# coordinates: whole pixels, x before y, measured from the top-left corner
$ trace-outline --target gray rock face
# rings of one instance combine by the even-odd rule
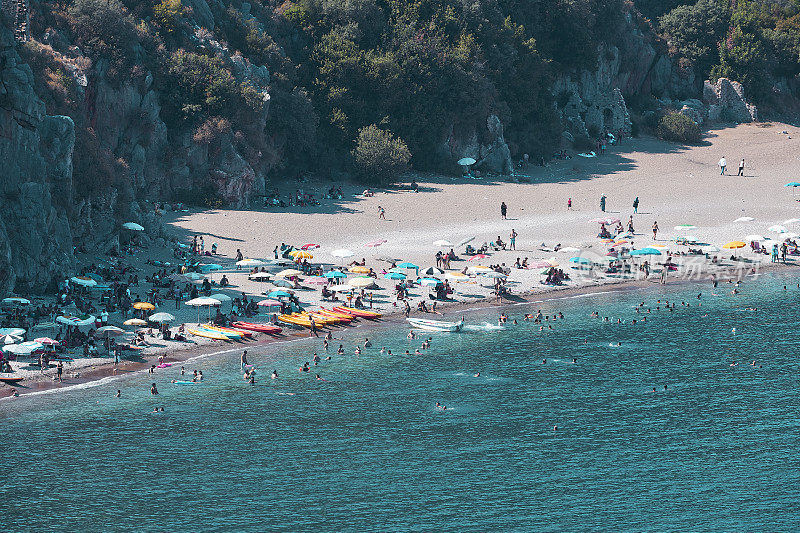
[[[600,51],[597,69],[593,71],[584,70],[572,76],[564,75],[557,78],[552,89],[552,93],[557,102],[560,115],[565,128],[573,137],[596,136],[604,131],[630,133],[631,123],[630,116],[623,96],[618,84],[621,62],[619,50],[615,47]]]
[[[72,247],[72,238],[68,215],[72,186],[72,166],[71,157],[74,144],[74,124],[69,117],[46,117],[43,103],[34,93],[32,73],[28,65],[22,63],[12,45],[12,36],[5,27],[0,26],[0,137],[0,195],[3,199],[3,208],[0,212],[0,294],[6,294],[14,290],[41,293],[53,287],[56,281],[73,272],[75,262]]]
[[[485,171],[502,174],[510,174],[513,168],[509,147],[504,139],[503,126],[499,118],[495,115],[488,115],[486,123],[486,130],[481,132],[488,142],[480,143],[478,133],[474,128],[459,134],[451,124],[444,141],[437,147],[437,153],[444,167],[450,167],[454,170],[460,169],[456,162],[461,158],[470,157],[476,160],[475,168]]]
[[[738,123],[748,123],[758,120],[757,110],[755,106],[747,102],[744,95],[744,89],[740,83],[724,78],[719,78],[715,85],[708,80],[704,81],[703,94],[703,100],[708,106],[708,118],[712,121],[730,121]]]

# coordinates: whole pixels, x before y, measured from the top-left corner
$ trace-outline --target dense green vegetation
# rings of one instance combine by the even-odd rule
[[[751,97],[760,103],[769,103],[773,86],[777,84],[788,88],[795,93],[799,90],[797,77],[800,72],[800,2],[796,0],[738,0],[733,3],[721,0],[700,0],[679,6],[659,17],[658,27],[676,54],[695,69],[700,79],[726,77],[739,81],[744,85]]]
[[[701,137],[700,127],[688,117],[678,112],[666,113],[660,120],[657,129],[657,134],[660,138],[671,141],[690,144],[694,144],[700,141]]]
[[[363,127],[359,132],[356,146],[353,151],[354,158],[356,167],[360,176],[366,181],[380,185],[384,185],[407,168],[411,155],[405,143],[401,140],[396,138],[389,132],[381,129],[374,125]]]

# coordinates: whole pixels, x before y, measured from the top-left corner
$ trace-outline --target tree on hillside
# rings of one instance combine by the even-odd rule
[[[360,129],[356,147],[352,152],[357,170],[361,178],[370,183],[383,184],[388,183],[401,172],[407,169],[411,156],[409,149],[401,139],[395,137],[391,132],[384,130],[373,124]]]

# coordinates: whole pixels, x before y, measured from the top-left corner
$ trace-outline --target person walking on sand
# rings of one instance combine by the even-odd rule
[[[515,241],[516,238],[518,234],[517,233],[514,229],[512,229],[510,235],[509,249],[512,250],[516,250]]]
[[[638,214],[639,198],[638,196],[634,199],[633,204],[633,210],[634,214]]]
[[[724,156],[719,160],[718,164],[721,170],[720,175],[724,175],[726,168],[727,164],[726,159]]]
[[[745,165],[745,161],[744,158],[742,158],[739,164],[737,176],[744,176],[743,173]]]
[[[501,212],[501,218],[505,220],[506,218],[507,220],[507,204],[506,206],[505,202],[501,202],[500,210]]]
[[[568,210],[571,210],[572,208],[572,197],[568,198],[567,206]]]
[[[600,207],[602,212],[605,212],[606,210],[606,197],[605,195],[601,195],[600,202]]]
[[[653,240],[656,240],[657,234],[659,229],[658,226],[657,221],[654,221],[652,228],[653,234]]]
[[[386,219],[385,214],[385,209],[380,206],[378,206],[378,209],[379,219],[383,219],[384,220]]]

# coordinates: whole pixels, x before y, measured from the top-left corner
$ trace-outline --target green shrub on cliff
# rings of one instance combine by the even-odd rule
[[[701,131],[699,126],[687,116],[677,112],[672,112],[663,116],[659,121],[657,129],[657,136],[664,140],[689,144],[697,144],[701,139]]]
[[[407,169],[411,156],[408,148],[402,140],[395,137],[391,132],[384,130],[373,124],[363,128],[359,131],[356,148],[352,151],[356,167],[359,175],[365,182],[377,184],[386,184],[394,179],[402,172]]]

